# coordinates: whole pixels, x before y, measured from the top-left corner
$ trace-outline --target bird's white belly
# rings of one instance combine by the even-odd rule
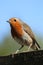
[[[28,43],[26,44],[31,44],[33,42],[31,37],[30,37],[25,31],[23,36],[22,37],[24,41],[25,39]]]
[[[25,32],[24,33],[24,34],[21,39],[16,37],[15,36],[15,41],[19,44],[23,45],[27,45],[28,46],[33,42],[31,37]]]

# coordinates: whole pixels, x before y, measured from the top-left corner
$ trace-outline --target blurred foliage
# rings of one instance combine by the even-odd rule
[[[15,53],[16,50],[20,48],[21,44],[20,46],[12,37],[8,35],[7,38],[6,36],[3,42],[3,43],[0,44],[0,56],[4,55],[8,55],[14,53]],[[38,42],[41,47],[42,50],[43,48],[43,37],[39,36],[36,35],[36,38]],[[26,46],[24,46],[20,51],[19,53],[23,51],[25,51],[29,48]]]

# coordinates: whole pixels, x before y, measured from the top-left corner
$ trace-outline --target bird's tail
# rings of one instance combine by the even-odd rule
[[[35,39],[35,44],[31,47],[35,50],[40,50],[40,46],[36,40]]]

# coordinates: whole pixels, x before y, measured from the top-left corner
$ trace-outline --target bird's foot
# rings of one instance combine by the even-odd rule
[[[18,49],[16,52],[12,54],[12,58],[14,58],[14,54],[16,54],[20,51]]]
[[[14,53],[16,54],[20,51],[18,50]]]
[[[14,58],[14,54],[12,54],[12,58]]]

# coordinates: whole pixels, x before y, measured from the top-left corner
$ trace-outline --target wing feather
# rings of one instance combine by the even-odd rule
[[[29,35],[31,35],[29,36],[33,39],[35,39],[35,37],[30,27],[31,26],[29,26],[21,20],[20,20],[23,28],[25,32]]]
[[[31,26],[29,26],[25,23],[22,21],[21,22],[23,23],[21,23],[25,32],[29,35],[30,35],[30,36],[33,40],[33,44],[35,44],[35,42],[40,49],[40,46],[36,40],[34,35],[30,27]]]

